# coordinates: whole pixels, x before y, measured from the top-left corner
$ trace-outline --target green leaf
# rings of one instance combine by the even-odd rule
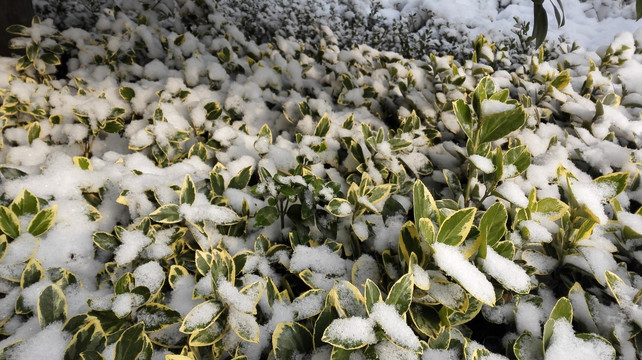
[[[119,93],[122,98],[126,101],[130,102],[135,95],[135,91],[130,87],[124,86],[119,88]]]
[[[89,170],[89,171],[93,170],[93,167],[90,160],[86,157],[82,156],[75,156],[74,155],[73,160],[74,165],[82,169],[83,170]]]
[[[228,318],[228,322],[232,330],[242,339],[248,342],[258,343],[260,338],[260,328],[254,316],[250,314],[243,313],[233,308],[230,308],[230,315]]]
[[[293,360],[302,354],[308,353],[313,347],[312,335],[306,327],[296,322],[283,322],[278,323],[272,335],[272,341],[274,354],[276,360]]]
[[[529,360],[542,359],[544,358],[542,346],[542,340],[538,337],[536,337],[527,332],[525,332],[517,338],[513,346],[513,350],[515,355],[518,360]]]
[[[225,189],[224,180],[223,176],[218,173],[219,172],[211,171],[209,175],[210,175],[210,183],[213,193],[217,195],[222,196],[223,193]]]
[[[472,140],[474,125],[472,115],[469,107],[464,100],[459,99],[453,103],[453,109],[457,120],[460,126],[468,138]]]
[[[398,244],[399,254],[403,255],[404,260],[408,263],[412,253],[419,257],[423,260],[426,254],[427,250],[422,247],[422,243],[414,223],[409,221],[403,225],[399,235],[399,240]],[[430,220],[424,218],[422,220],[430,222]]]
[[[105,359],[101,354],[100,352],[96,351],[85,351],[80,354],[80,360],[105,360]]]
[[[267,206],[260,209],[256,212],[255,217],[255,226],[260,227],[268,226],[274,223],[279,217],[279,212],[277,208],[273,206]]]
[[[363,350],[359,349],[351,350],[346,350],[337,346],[332,347],[332,351],[330,356],[330,360],[340,360],[361,359],[366,359]]]
[[[116,343],[114,353],[114,359],[125,360],[136,360],[143,351],[146,343],[146,335],[144,332],[145,328],[144,323],[140,322],[126,329],[120,336]]]
[[[222,316],[209,326],[207,328],[193,332],[190,336],[188,343],[191,346],[208,346],[212,345],[221,339],[225,335],[227,328],[225,324],[227,320],[225,316]]]
[[[453,213],[444,220],[439,229],[436,240],[438,242],[447,244],[453,246],[457,246],[465,240],[473,224],[476,208],[468,208],[462,209]]]
[[[639,20],[641,17],[642,19],[642,0],[636,0],[636,20]]]
[[[117,247],[121,245],[121,241],[113,235],[105,232],[97,232],[93,234],[92,238],[95,245],[104,250],[113,253],[117,248]]]
[[[528,151],[527,145],[522,145],[509,149],[504,155],[504,167],[511,165],[515,165],[515,171],[509,176],[504,175],[505,178],[512,178],[524,172],[530,166],[531,162],[531,155]],[[504,172],[506,173],[508,170],[507,168]]]
[[[52,323],[58,321],[64,322],[67,317],[67,300],[61,288],[57,284],[52,284],[48,286],[40,293],[37,306],[38,318],[41,328],[43,328]]]
[[[0,166],[0,172],[6,179],[10,180],[14,180],[22,177],[27,175],[27,173],[23,171],[18,169],[5,166]]]
[[[29,61],[34,62],[40,50],[38,44],[33,44],[28,46],[27,45],[26,54],[26,55],[29,60]]]
[[[368,197],[368,201],[373,205],[378,203],[383,200],[390,194],[392,186],[391,184],[386,184],[382,185],[378,185],[373,187],[370,191]]]
[[[553,309],[549,317],[544,326],[542,338],[543,340],[543,345],[544,349],[548,346],[551,337],[553,333],[556,320],[563,318],[567,320],[570,324],[572,322],[573,314],[573,310],[572,305],[569,299],[565,297],[563,297],[558,300]]]
[[[373,321],[358,317],[352,317],[348,318],[344,318],[334,319],[325,330],[322,337],[322,341],[345,350],[354,350],[363,347],[376,341],[374,330],[375,322]],[[348,331],[345,331],[346,328],[353,328],[357,327],[361,336],[356,337]]]
[[[94,317],[93,320],[81,327],[78,331],[74,333],[73,337],[66,349],[64,355],[64,360],[74,360],[79,358],[81,354],[91,351],[102,352],[106,345],[106,338],[99,321]]]
[[[334,286],[330,293],[331,298],[334,299],[334,304],[337,311],[338,312],[346,317],[350,317],[354,316],[365,317],[367,316],[367,312],[365,304],[365,299],[357,287],[350,282],[345,280],[337,280]]]
[[[28,140],[29,144],[31,144],[35,139],[39,138],[41,131],[41,127],[39,122],[34,121],[29,124],[27,128]]]
[[[27,263],[22,273],[20,280],[20,285],[21,289],[24,289],[35,283],[39,281],[43,278],[44,271],[39,261],[35,258],[31,258]]]
[[[8,243],[6,235],[0,235],[0,261],[2,261],[2,260],[6,254],[6,252],[8,248]]]
[[[399,151],[404,149],[412,145],[412,142],[408,140],[401,138],[393,138],[388,141],[390,145],[391,150],[394,151]]]
[[[425,306],[415,302],[413,302],[410,307],[409,312],[412,321],[418,331],[431,338],[436,338],[439,333],[441,325],[440,324],[440,318],[438,312],[433,307]]]
[[[552,198],[546,198],[536,202],[534,212],[545,214],[548,219],[552,221],[558,220],[564,216],[569,210],[569,206],[565,203],[558,199]]]
[[[15,215],[19,217],[26,214],[36,214],[39,210],[39,202],[38,198],[29,191],[27,189],[23,189],[19,195],[13,200],[10,206],[11,210]]]
[[[429,244],[434,243],[435,239],[435,232],[434,225],[429,218],[420,218],[418,225],[418,231],[421,239],[425,241]]]
[[[340,198],[334,198],[327,204],[326,208],[330,213],[337,217],[344,217],[352,214],[353,209],[352,206],[348,200]]]
[[[211,102],[204,105],[204,109],[206,110],[206,119],[212,121],[218,119],[221,115],[223,110],[217,102]]]
[[[225,306],[216,300],[210,300],[199,304],[192,309],[185,317],[180,327],[179,331],[188,334],[190,334],[194,332],[208,327],[222,314],[225,309]]]
[[[57,203],[52,206],[38,212],[28,225],[27,231],[34,236],[39,236],[43,234],[50,228],[53,223],[57,213]]]
[[[26,26],[19,24],[13,24],[6,28],[6,32],[16,35],[28,37],[30,34],[29,30]]]
[[[253,170],[253,166],[249,166],[243,169],[230,180],[228,187],[238,189],[244,189],[248,184],[250,180]]]
[[[617,303],[621,306],[625,305],[623,297],[627,297],[629,295],[623,294],[623,291],[627,289],[628,286],[626,284],[619,276],[614,273],[610,271],[606,271],[605,274],[607,285],[614,297]]]
[[[157,303],[147,303],[137,309],[136,314],[136,320],[144,322],[146,331],[157,331],[182,321],[180,313],[165,305]]]
[[[546,11],[542,4],[544,0],[540,0],[534,3],[534,9],[533,7],[534,15],[534,25],[533,30],[532,37],[536,39],[536,47],[541,46],[545,40],[548,29],[548,19]]]
[[[382,297],[381,292],[378,287],[371,279],[367,279],[365,285],[365,298],[366,308],[369,314],[371,310],[373,305],[378,302],[382,301]]]
[[[14,239],[20,236],[21,231],[20,226],[20,222],[18,218],[14,212],[8,208],[4,206],[0,206],[0,230],[5,234],[11,238]]]
[[[598,177],[593,181],[597,184],[602,184],[606,185],[610,187],[615,191],[610,194],[611,198],[616,196],[622,192],[626,188],[629,176],[629,172],[617,172]]]
[[[430,192],[426,187],[421,180],[416,180],[413,186],[413,205],[415,222],[419,222],[419,219],[424,218],[428,218],[437,224],[439,221],[438,209],[434,199]]]
[[[412,273],[407,273],[400,278],[399,278],[391,288],[386,300],[386,304],[394,306],[398,313],[403,316],[408,310],[412,301],[412,297],[414,284]]]
[[[148,215],[153,221],[166,224],[171,224],[176,223],[181,221],[181,217],[179,211],[179,206],[175,204],[167,204],[162,206],[150,214]]]
[[[180,204],[187,204],[191,205],[194,203],[196,191],[194,182],[189,174],[187,174],[184,179],[181,189],[180,194]]]
[[[485,116],[482,117],[479,129],[478,141],[482,143],[494,141],[500,139],[523,126],[526,120],[527,115],[522,106],[520,106],[510,110]]]
[[[324,115],[319,122],[316,127],[314,131],[314,136],[323,137],[325,137],[329,130],[330,129],[331,121],[327,115],[328,114],[324,114]]]
[[[508,218],[507,212],[505,206],[501,203],[498,202],[494,204],[485,212],[480,221],[479,228],[483,243],[484,243],[492,247],[503,237],[506,232],[506,222]],[[480,248],[480,252],[485,251]]]

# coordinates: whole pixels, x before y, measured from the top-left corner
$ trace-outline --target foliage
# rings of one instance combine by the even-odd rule
[[[514,67],[506,50],[480,35],[465,62],[433,54],[420,61],[362,46],[344,51],[330,29],[317,32],[318,41],[298,42],[281,38],[275,43],[255,44],[219,15],[205,16],[206,6],[179,8],[175,19],[186,19],[180,27],[163,28],[166,2],[144,3],[142,13],[114,8],[99,15],[100,31],[50,33],[70,57],[68,78],[57,78],[54,69],[33,72],[18,59],[1,66],[12,75],[0,92],[5,164],[0,169],[6,185],[0,197],[0,270],[3,340],[22,341],[21,326],[59,327],[65,336],[64,359],[147,359],[162,353],[169,359],[293,359],[309,355],[335,359],[429,358],[436,353],[479,360],[496,352],[517,359],[536,359],[556,350],[556,335],[572,324],[576,342],[591,344],[624,359],[635,359],[640,327],[640,162],[639,93],[623,69],[638,64],[641,47],[625,34],[596,58],[564,45],[556,62],[546,61],[544,49],[523,56],[529,61]],[[74,239],[82,250],[62,259],[83,274],[52,264],[50,250],[63,233],[88,226],[90,235]],[[72,174],[68,192],[34,185],[31,179],[49,176],[55,165]],[[61,154],[31,161],[19,152],[42,145]],[[0,358],[12,358],[21,348],[20,341],[4,346]],[[97,272],[87,275],[86,263],[98,263]],[[37,70],[38,55],[23,57]],[[51,22],[34,22],[34,27],[52,29]],[[19,28],[20,35],[32,34],[30,28]]]

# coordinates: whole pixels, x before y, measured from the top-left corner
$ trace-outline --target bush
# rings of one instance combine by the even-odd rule
[[[73,28],[58,32],[51,20],[35,21],[33,27],[13,28],[16,49],[26,49],[25,57],[1,59],[0,87],[2,132],[3,186],[0,201],[0,290],[1,358],[20,359],[46,352],[50,358],[181,359],[248,358],[435,358],[557,358],[572,353],[598,359],[635,359],[639,348],[640,310],[640,139],[639,40],[625,32],[598,56],[563,43],[549,59],[543,50],[521,55],[529,61],[514,64],[505,49],[480,35],[465,62],[433,54],[420,61],[363,45],[345,51],[330,28],[322,28],[315,43],[277,37],[273,44],[250,41],[220,13],[208,14],[190,1],[172,16],[163,2],[104,10],[89,31]],[[66,57],[66,77],[60,76],[61,59]]]

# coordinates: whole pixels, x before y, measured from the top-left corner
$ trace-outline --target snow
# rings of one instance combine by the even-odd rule
[[[495,171],[495,167],[491,160],[485,157],[475,154],[470,156],[469,155],[469,160],[473,163],[476,168],[487,174],[493,173]]]
[[[528,205],[528,199],[525,194],[519,186],[519,185],[514,182],[504,182],[497,188],[497,192],[509,201],[514,204],[525,209]]]
[[[469,292],[478,299],[487,304],[495,304],[495,294],[493,286],[485,276],[473,264],[468,261],[456,247],[440,243],[436,243],[432,245],[435,252],[433,256],[436,263],[447,274],[455,279]]]
[[[127,272],[133,273],[137,286],[145,286],[153,293],[168,289],[154,299],[178,311],[190,326],[205,325],[222,305],[201,300],[212,296],[212,276],[183,275],[164,286],[170,265],[179,262],[173,251],[222,248],[233,256],[249,251],[260,233],[284,248],[269,257],[260,252],[249,255],[236,283],[218,279],[216,296],[229,307],[232,326],[258,332],[258,344],[243,342],[230,330],[223,342],[256,360],[267,356],[276,324],[307,319],[310,325],[324,306],[329,288],[345,291],[348,279],[362,292],[367,278],[382,286],[410,270],[422,300],[461,309],[467,292],[487,304],[495,303],[495,291],[486,273],[506,289],[501,309],[485,307],[485,315],[508,326],[514,319],[517,332],[505,335],[505,342],[526,331],[537,337],[557,297],[543,285],[521,296],[564,263],[596,279],[592,294],[605,287],[605,271],[616,272],[627,286],[621,298],[639,288],[642,280],[626,266],[642,258],[638,239],[619,239],[625,226],[642,234],[642,217],[633,213],[642,201],[642,190],[629,187],[617,198],[624,210],[614,210],[605,203],[616,193],[612,187],[592,181],[597,176],[623,170],[636,175],[640,161],[642,82],[639,48],[642,36],[635,19],[635,1],[565,0],[566,26],[555,27],[550,1],[544,3],[549,15],[549,48],[542,62],[530,53],[497,51],[514,38],[514,17],[532,21],[531,0],[496,1],[384,0],[378,9],[369,0],[311,2],[317,9],[295,2],[286,10],[269,0],[254,19],[246,8],[230,7],[231,0],[221,0],[205,13],[198,6],[212,7],[213,2],[186,1],[180,9],[165,1],[145,10],[137,2],[124,2],[117,14],[107,8],[94,15],[61,1],[63,14],[31,27],[29,36],[16,42],[69,43],[67,74],[54,74],[49,85],[30,72],[17,72],[15,58],[0,58],[0,97],[10,94],[20,102],[20,112],[3,117],[0,157],[5,168],[18,168],[29,175],[17,179],[1,178],[0,201],[5,207],[24,187],[59,209],[53,227],[36,239],[25,231],[32,216],[20,217],[22,235],[12,240],[0,263],[0,320],[5,337],[0,348],[16,340],[26,339],[5,353],[8,358],[61,357],[71,335],[61,331],[59,322],[40,330],[36,315],[38,296],[54,280],[49,278],[58,267],[74,272],[80,283],[65,288],[70,316],[88,311],[87,298],[93,309],[110,309],[123,318],[143,302],[140,296],[129,293],[114,295],[112,280]],[[458,248],[434,243],[426,262],[409,268],[378,260],[386,249],[397,255],[399,231],[408,218],[402,214],[385,219],[375,213],[339,220],[335,237],[319,230],[331,217],[300,225],[290,220],[264,228],[253,227],[252,214],[267,205],[267,197],[256,196],[248,189],[224,189],[227,204],[212,204],[208,180],[213,166],[218,163],[226,183],[244,167],[256,169],[263,167],[286,183],[306,185],[307,199],[318,200],[317,214],[333,198],[347,195],[346,173],[369,174],[377,184],[399,179],[400,192],[390,195],[408,211],[413,205],[403,182],[421,177],[438,201],[448,194],[441,169],[461,170],[466,164],[463,138],[452,112],[440,113],[454,99],[466,100],[480,76],[472,71],[488,71],[499,89],[509,89],[511,98],[532,97],[527,128],[514,132],[515,140],[494,142],[505,150],[519,140],[533,155],[526,174],[519,176],[515,165],[504,165],[502,182],[487,202],[496,201],[497,194],[512,204],[509,213],[528,206],[527,193],[535,187],[538,198],[568,199],[565,179],[556,178],[559,165],[572,173],[570,187],[579,203],[595,214],[602,224],[561,260],[538,252],[557,238],[561,223],[536,212],[514,226],[506,240],[516,245],[515,261],[503,257],[489,247],[486,259],[468,260]],[[327,331],[345,339],[359,339],[373,345],[381,359],[419,357],[398,344],[420,352],[420,342],[408,324],[408,315],[399,316],[391,305],[377,303],[369,317],[336,318]],[[630,303],[603,305],[591,294],[589,307],[580,295],[570,295],[578,322],[596,321],[594,332],[617,337],[619,356],[625,359],[636,357],[631,339],[635,322],[640,325],[640,311]],[[571,324],[558,322],[546,358],[610,358],[611,348],[595,341],[588,343],[575,337]],[[301,294],[298,286],[287,290],[294,299],[268,305],[266,292],[244,295],[237,287],[270,277],[283,292],[283,270],[294,275],[310,269],[311,292]],[[177,185],[189,174],[198,186],[195,203],[180,205],[181,224],[156,224],[146,233],[136,226],[161,204],[178,204]],[[410,28],[411,36],[399,39],[389,27],[371,26],[363,33],[350,34],[345,22],[373,11],[385,24]],[[384,117],[408,116],[413,110],[422,118],[421,128],[395,135]],[[45,278],[21,290],[17,283],[28,259],[37,259],[46,271]],[[92,135],[116,106],[124,109],[124,133]],[[97,250],[91,239],[96,230],[111,233],[118,224],[120,245],[112,252]],[[461,60],[478,34],[485,34],[495,45],[482,47],[478,56],[497,60],[494,64]],[[363,144],[360,121],[387,134],[372,152]],[[230,237],[218,225],[239,221],[244,199],[250,206],[248,226]],[[481,101],[483,117],[513,109],[516,105],[488,99]],[[360,168],[343,145],[346,138],[363,145],[365,164]],[[544,94],[551,79],[566,68],[573,79],[566,87]],[[452,359],[468,356],[456,350],[426,349],[421,358]],[[480,153],[469,157],[470,164],[487,175],[496,170],[492,161]],[[305,7],[318,24],[283,24],[283,16],[295,18]],[[304,43],[288,36],[297,26],[321,28]],[[310,242],[289,249],[288,234],[305,227]],[[322,138],[311,135],[323,113],[333,121],[328,135]],[[274,25],[281,35],[270,45],[243,30],[261,28],[267,38]],[[429,29],[427,48],[440,52],[433,60],[419,53],[424,46],[413,36]],[[206,160],[185,155],[194,143],[209,141]],[[380,48],[359,44],[383,28],[382,39],[394,39]],[[115,62],[99,64],[98,56],[123,59],[131,48],[135,51],[134,65]],[[89,220],[88,196],[98,196],[101,219]],[[205,103],[217,102],[224,112],[215,120],[206,120]],[[428,145],[425,122],[435,122],[442,138]],[[73,165],[73,156],[89,156],[94,170],[84,171]],[[396,135],[413,143],[407,149],[393,151],[388,140]],[[40,137],[29,143],[26,123],[39,123]],[[461,87],[441,81],[454,70],[463,75]],[[18,295],[33,315],[13,316]],[[324,183],[321,191],[308,186],[305,177],[314,174]],[[136,95],[128,102],[117,93],[122,86],[132,87]],[[255,136],[263,124],[272,129],[273,141]],[[175,326],[154,335],[184,339]],[[76,121],[73,108],[88,114],[90,127]],[[316,346],[316,358],[330,358],[330,346]],[[215,54],[223,48],[232,49],[230,61],[222,62]],[[560,35],[578,42],[580,48],[556,44]],[[271,196],[278,196],[276,183],[258,184]],[[356,121],[353,131],[339,127],[351,113]],[[343,89],[342,74],[350,75],[355,89]],[[363,239],[361,252],[351,248],[354,234]],[[336,212],[349,216],[354,208],[343,202]],[[170,238],[178,226],[188,231],[180,240]],[[373,86],[378,95],[365,99],[364,86]],[[395,114],[382,107],[382,99],[392,99]],[[152,120],[156,108],[162,109],[166,121]],[[536,118],[544,107],[554,112],[551,118]],[[603,114],[597,117],[596,99],[604,99]],[[342,186],[340,195],[326,185],[331,180]],[[303,115],[297,104],[306,101],[311,114]],[[377,342],[374,323],[387,334]],[[406,40],[411,56],[398,55]],[[388,178],[384,168],[408,178]],[[154,360],[168,353],[155,346]],[[61,124],[50,123],[49,115],[60,115]],[[581,89],[587,78],[593,82],[593,89]],[[464,339],[470,350],[483,346]],[[536,270],[528,277],[522,262]],[[191,223],[206,222],[202,233]],[[62,38],[49,38],[59,26]],[[103,354],[113,359],[113,344]],[[292,171],[304,161],[303,174]],[[51,9],[51,4],[38,0],[37,5]],[[161,150],[168,160],[155,160]],[[339,93],[348,106],[336,103]],[[195,27],[192,19],[208,20]],[[600,59],[611,52],[610,64]],[[383,213],[383,201],[373,207]],[[187,139],[174,138],[185,130]],[[261,326],[254,322],[258,310]],[[177,45],[178,34],[186,39]],[[102,272],[110,261],[109,274]],[[313,150],[324,143],[326,150]]]
[[[481,102],[481,110],[482,116],[487,116],[511,110],[515,108],[514,104],[505,103],[498,100],[486,99]]]
[[[337,340],[342,343],[355,344],[375,344],[377,340],[374,329],[374,321],[371,319],[367,319],[360,317],[349,317],[351,318],[336,319],[327,327],[324,333],[324,337]]]
[[[217,286],[217,290],[223,301],[229,304],[238,310],[245,313],[251,313],[255,312],[255,304],[251,297],[245,294],[239,292],[239,290],[228,281],[221,278],[218,282]]]
[[[112,310],[117,316],[121,318],[126,316],[132,311],[134,307],[141,305],[143,302],[143,296],[132,293],[123,293],[116,296],[112,301]]]
[[[564,317],[555,321],[553,333],[551,337],[549,345],[546,350],[544,360],[551,360],[565,359],[573,360],[577,359],[585,360],[589,359],[593,360],[615,359],[613,348],[604,341],[579,339],[575,335],[572,326]]]
[[[219,303],[208,301],[200,304],[193,308],[191,312],[187,315],[183,322],[183,328],[190,329],[201,328],[210,323],[216,314],[221,310],[221,306]]]
[[[382,302],[378,302],[372,306],[370,313],[370,319],[375,320],[391,340],[404,348],[416,351],[420,349],[421,347],[419,340],[412,330],[406,323],[406,322],[398,313],[394,305],[389,305]]]
[[[159,263],[155,261],[151,261],[139,266],[135,269],[133,273],[135,280],[136,286],[144,286],[148,288],[152,294],[156,293],[159,290],[163,283],[165,278],[165,273],[163,269]]]
[[[62,358],[69,342],[71,341],[72,335],[62,330],[62,322],[54,322],[35,334],[4,353],[7,359],[33,360],[42,359],[43,354],[55,358]]]
[[[500,255],[489,246],[487,250],[486,258],[479,260],[482,265],[482,269],[506,287],[519,293],[527,293],[530,289],[531,282],[529,277],[523,268],[512,261]]]
[[[344,260],[337,254],[333,252],[325,245],[319,246],[314,248],[298,245],[294,249],[290,262],[290,270],[294,272],[300,272],[306,269],[309,269],[315,272],[331,275],[340,275],[344,274],[346,270]]]
[[[552,234],[543,226],[538,222],[534,220],[524,220],[519,223],[520,229],[525,228],[528,232],[528,241],[535,243],[550,243],[552,240]]]
[[[143,249],[146,246],[150,244],[153,241],[140,230],[136,230],[132,231],[127,231],[121,234],[121,238],[122,244],[116,249],[115,256],[115,261],[120,265],[128,263],[134,260]]]

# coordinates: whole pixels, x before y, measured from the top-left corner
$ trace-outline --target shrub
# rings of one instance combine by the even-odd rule
[[[639,42],[625,32],[597,57],[563,43],[549,59],[543,49],[524,55],[526,63],[512,63],[507,50],[480,35],[465,61],[433,54],[420,61],[363,45],[344,51],[332,31],[323,27],[317,42],[300,42],[280,37],[273,43],[256,44],[218,14],[207,15],[191,2],[169,19],[162,1],[153,6],[142,4],[100,13],[91,32],[73,28],[52,35],[69,58],[67,78],[28,70],[17,58],[2,59],[1,114],[4,159],[0,214],[1,356],[8,359],[40,354],[44,343],[51,358],[180,359],[248,358],[430,358],[438,356],[478,359],[504,356],[521,359],[558,357],[571,352],[599,359],[635,359],[640,325],[640,159]],[[23,44],[34,29],[19,28]]]

